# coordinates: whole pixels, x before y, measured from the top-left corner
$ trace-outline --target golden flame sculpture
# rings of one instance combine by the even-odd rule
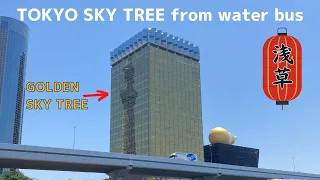
[[[237,136],[235,136],[229,132],[225,129],[220,127],[216,127],[211,130],[209,134],[209,142],[212,144],[220,143],[223,144],[227,144],[231,145],[234,144],[237,138]]]

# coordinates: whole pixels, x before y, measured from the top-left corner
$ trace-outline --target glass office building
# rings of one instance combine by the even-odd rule
[[[12,18],[0,16],[0,143],[21,144],[21,136],[24,105],[24,85],[25,77],[26,61],[28,46],[28,37],[29,31],[27,25],[20,21]]]
[[[198,155],[199,160],[203,161],[203,150],[202,115],[200,77],[199,48],[187,41],[153,28],[149,28],[140,32],[111,52],[112,79],[111,102],[111,114],[110,151],[131,154],[146,155],[162,157],[167,157],[174,152],[179,152],[194,153]]]

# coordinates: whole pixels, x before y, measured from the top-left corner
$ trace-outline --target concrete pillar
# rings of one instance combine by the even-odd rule
[[[109,175],[110,179],[115,180],[123,180],[125,176],[126,177],[129,174],[133,167],[131,166],[126,167],[128,168],[116,170],[109,173]]]
[[[219,177],[222,175],[220,174],[218,174],[214,176],[205,176],[191,179],[194,180],[217,180],[221,179]]]

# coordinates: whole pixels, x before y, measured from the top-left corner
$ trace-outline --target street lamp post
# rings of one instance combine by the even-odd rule
[[[295,168],[295,157],[292,157],[293,161],[293,165],[294,173],[296,171]]]
[[[74,126],[74,135],[73,148],[74,150],[75,144],[75,140],[76,136],[75,138],[76,134],[76,126]]]

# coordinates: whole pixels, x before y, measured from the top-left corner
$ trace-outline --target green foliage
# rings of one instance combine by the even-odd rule
[[[30,178],[26,177],[24,174],[19,171],[5,171],[1,173],[0,171],[0,180],[30,180]]]
[[[161,178],[155,177],[147,177],[146,180],[161,180]]]

